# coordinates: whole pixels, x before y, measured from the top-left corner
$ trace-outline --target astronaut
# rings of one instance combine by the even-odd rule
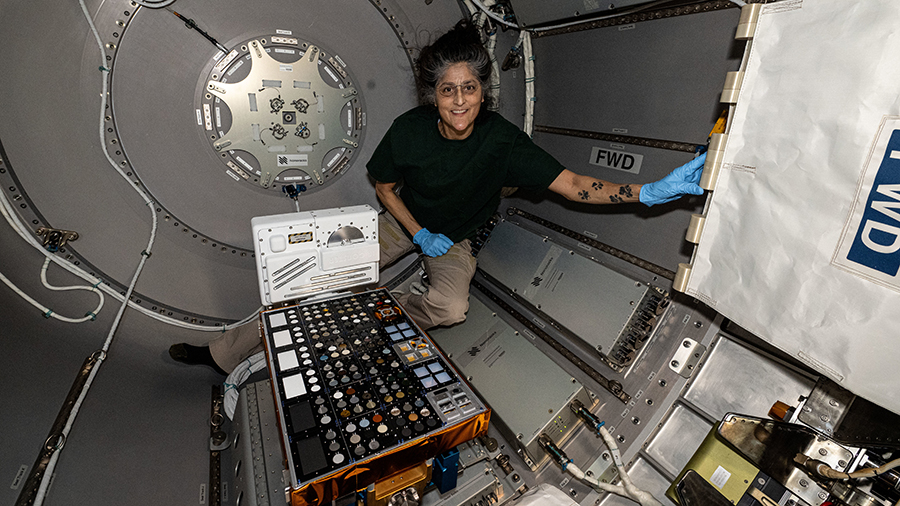
[[[415,70],[421,105],[398,117],[378,145],[366,167],[375,184],[376,193],[386,211],[379,217],[380,265],[382,269],[417,247],[425,254],[424,266],[430,286],[399,295],[396,300],[422,329],[462,322],[468,309],[468,289],[476,268],[470,242],[478,228],[490,219],[500,203],[502,189],[510,187],[553,191],[572,201],[588,204],[615,204],[639,202],[649,206],[669,202],[687,194],[700,195],[704,191],[698,186],[705,155],[698,157],[658,181],[647,184],[618,184],[571,172],[533,142],[528,135],[489,108],[493,98],[486,92],[492,69],[490,55],[481,43],[477,28],[464,20],[421,51]],[[204,348],[180,343],[170,347],[170,355],[179,362],[210,365],[220,372],[229,371],[242,360],[262,348],[255,322],[224,333]]]

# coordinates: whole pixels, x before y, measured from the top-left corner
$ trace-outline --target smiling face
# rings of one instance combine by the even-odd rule
[[[445,138],[453,140],[461,140],[467,138],[473,131],[475,119],[479,113],[481,105],[484,100],[482,87],[467,63],[460,62],[451,65],[438,82],[435,95],[435,101],[441,119],[440,132]]]

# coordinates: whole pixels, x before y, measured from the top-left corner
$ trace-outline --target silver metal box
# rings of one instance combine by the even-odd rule
[[[470,306],[467,319],[464,323],[450,328],[433,329],[428,333],[449,357],[493,412],[492,422],[509,442],[518,445],[517,452],[530,467],[534,468],[542,462],[545,455],[538,445],[538,437],[544,432],[556,443],[564,442],[578,422],[568,405],[573,399],[577,399],[587,406],[592,406],[593,402],[584,387],[493,312],[475,297],[470,297]]]

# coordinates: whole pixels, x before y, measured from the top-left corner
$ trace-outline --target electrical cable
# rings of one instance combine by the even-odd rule
[[[55,291],[69,291],[80,290],[89,291],[95,293],[99,299],[97,307],[92,311],[86,314],[84,318],[74,319],[67,318],[54,314],[49,315],[60,320],[74,323],[78,323],[86,321],[93,321],[104,305],[105,299],[103,293],[94,286],[80,286],[78,285],[57,287],[49,284],[47,280],[47,273],[50,263],[50,259],[46,258],[41,270],[41,279],[42,283],[47,289]]]
[[[851,479],[872,478],[882,474],[890,470],[900,466],[900,458],[891,461],[879,467],[874,468],[870,467],[860,469],[850,473],[846,473],[838,471],[830,467],[827,463],[810,458],[804,454],[798,453],[794,458],[795,462],[805,467],[815,473],[825,478],[839,480]]]
[[[138,187],[132,187],[150,208],[152,219],[151,231],[146,248],[141,252],[141,258],[126,292],[121,305],[111,326],[94,366],[91,370],[82,390],[76,400],[61,432],[62,438],[67,439],[75,420],[95,378],[106,357],[125,310],[128,306],[127,301],[129,300],[147,259],[150,257],[157,230],[158,220],[153,208],[153,202],[145,192]],[[35,506],[41,506],[47,493],[62,448],[58,448],[53,453],[46,468],[35,497]],[[103,65],[106,61],[106,57],[102,42],[83,0],[78,0],[100,50],[101,63],[100,68],[101,72],[109,72]],[[100,114],[101,118],[100,127],[100,139],[104,139],[103,128],[103,120],[105,115],[108,84],[108,76],[102,75],[102,88]],[[126,181],[131,182],[110,156],[104,142],[100,142],[104,153],[109,162],[114,168]]]
[[[85,290],[95,292],[99,297],[99,304],[94,310],[88,313],[83,318],[71,318],[60,315],[37,301],[25,293],[4,275],[0,272],[0,280],[24,300],[29,303],[43,313],[46,318],[53,318],[68,323],[80,323],[94,320],[104,303],[104,296],[96,287],[86,286],[56,287],[48,284],[46,280],[46,271],[50,260],[46,260],[41,271],[41,278],[46,288],[57,291],[76,290]]]
[[[534,84],[536,77],[534,63],[535,59],[532,48],[531,39],[531,34],[527,31],[520,31],[519,45],[522,49],[523,57],[525,61],[525,114],[523,130],[530,138],[533,134],[534,108],[536,98]]]
[[[236,409],[239,394],[238,389],[252,374],[264,368],[266,364],[265,357],[265,352],[260,352],[255,354],[243,361],[235,367],[225,380],[225,390],[223,403],[226,415],[228,416],[229,420],[233,420],[234,413]]]
[[[157,9],[166,7],[174,3],[177,0],[134,0],[136,4],[152,9]]]
[[[187,27],[196,31],[199,33],[210,42],[219,50],[226,54],[230,51],[226,48],[221,44],[214,38],[205,31],[200,28],[193,19],[189,19],[175,11],[170,11],[176,16],[184,22]]]
[[[108,295],[121,302],[125,298],[116,289],[103,283],[99,278],[91,275],[79,267],[48,252],[32,233],[30,229],[22,222],[5,193],[0,192],[0,213],[11,227],[24,241],[42,254],[47,259],[74,275],[97,287]],[[163,315],[137,304],[133,301],[129,301],[129,307],[149,317],[166,324],[192,330],[208,332],[221,332],[247,323],[258,317],[258,310],[237,322],[220,327],[186,323],[177,319]],[[11,287],[18,295],[22,296],[22,291]],[[30,298],[23,297],[27,302]]]
[[[537,33],[597,21],[638,13],[671,1],[672,0],[658,0],[632,9],[596,17],[592,17],[545,27],[524,29],[526,31]],[[505,20],[500,16],[492,11],[483,3],[479,0],[471,0],[476,6],[494,20],[504,25],[519,30],[523,30],[518,25],[511,23]],[[745,3],[740,0],[729,0],[737,5],[741,6]]]

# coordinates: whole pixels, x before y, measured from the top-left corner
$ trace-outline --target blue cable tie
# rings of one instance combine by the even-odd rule
[[[110,69],[107,68],[103,66],[99,66],[98,69],[99,71],[104,72],[110,72]]]
[[[227,391],[230,389],[235,389],[235,385],[230,383],[225,382],[224,384],[226,388],[226,392]]]
[[[152,253],[145,250],[142,250],[141,255],[145,256],[149,258],[150,257]]]
[[[563,463],[562,464],[562,470],[565,472],[568,465],[568,464],[572,462],[572,459],[569,459],[569,460]]]
[[[102,285],[102,281],[103,280],[99,281],[93,285],[92,284],[92,288],[97,288],[101,283]]]
[[[538,99],[535,97],[530,97],[530,101],[536,102],[535,101]]]
[[[48,309],[47,312],[43,313],[43,316],[46,318],[50,318],[53,312],[52,310]]]
[[[95,321],[96,319],[96,314],[93,312],[88,312],[84,315],[86,316],[90,316],[91,321]]]

